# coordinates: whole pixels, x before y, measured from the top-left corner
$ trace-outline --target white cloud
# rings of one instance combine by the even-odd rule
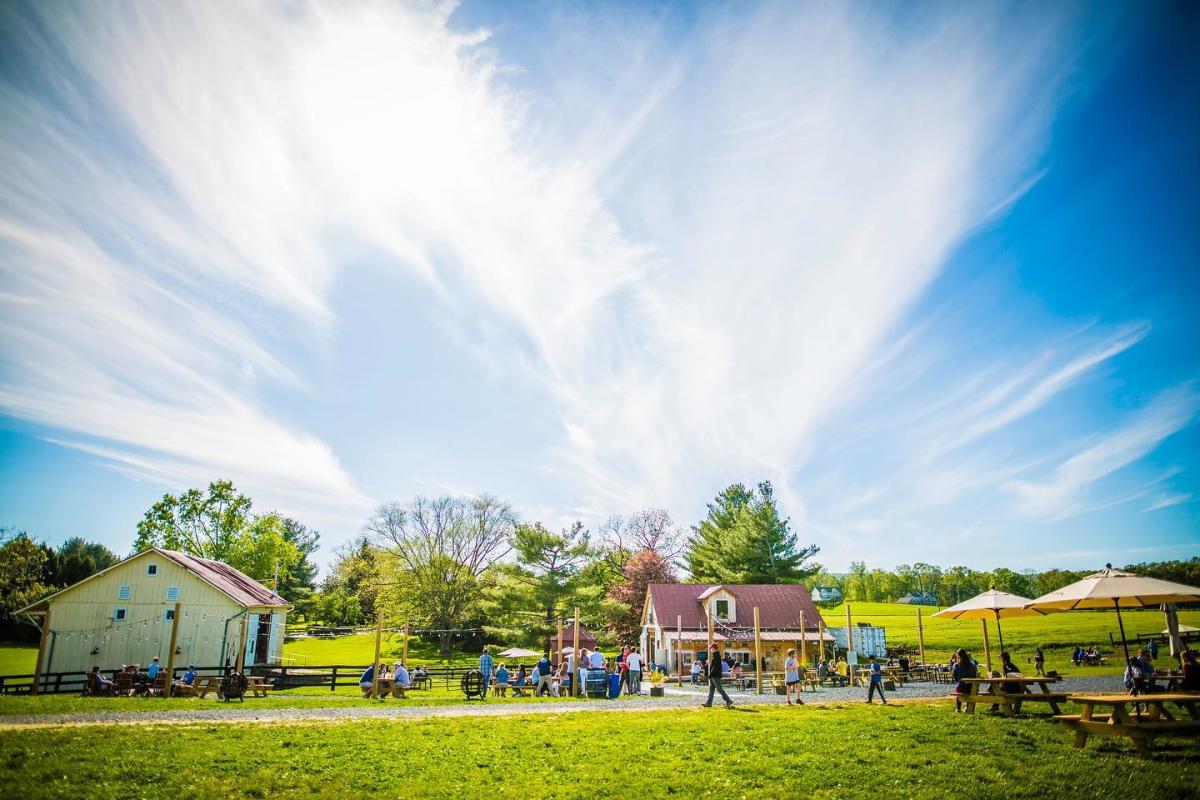
[[[1049,478],[1040,482],[1021,480],[1010,482],[1006,487],[1018,497],[1020,511],[1028,516],[1053,520],[1061,519],[1090,510],[1096,507],[1088,503],[1090,490],[1093,485],[1154,451],[1163,440],[1181,430],[1193,420],[1200,408],[1200,394],[1191,386],[1183,386],[1160,394],[1125,425],[1102,436],[1096,441],[1059,464]],[[1144,496],[1145,490],[1138,490],[1125,498],[1133,499]]]
[[[1167,508],[1186,503],[1192,500],[1193,496],[1188,493],[1159,493],[1143,511],[1150,512]]]

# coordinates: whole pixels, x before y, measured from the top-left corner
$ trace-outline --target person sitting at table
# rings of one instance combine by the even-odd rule
[[[1124,685],[1130,694],[1137,696],[1146,692],[1148,688],[1147,674],[1141,661],[1136,657],[1130,657],[1128,661],[1124,676]]]
[[[393,696],[403,699],[407,698],[404,692],[410,688],[410,674],[402,661],[398,661],[394,663],[394,669],[392,675],[392,690]]]
[[[376,666],[373,662],[364,672],[360,677],[359,685],[363,693],[363,698],[370,698],[374,688],[374,679],[376,670]]]
[[[743,670],[742,665],[740,663],[736,663],[732,671],[732,675],[735,680],[740,680],[743,676]]]
[[[849,685],[849,666],[844,657],[839,657],[836,665],[837,681],[839,685],[845,686]]]
[[[88,678],[88,683],[90,691],[94,694],[112,694],[115,688],[115,682],[100,673],[100,666],[94,666]]]
[[[1012,675],[1021,676],[1021,672],[1013,662],[1008,652],[1001,652],[1002,672],[1003,675]],[[1006,693],[1017,693],[1022,691],[1021,683],[1012,682],[1002,682],[1000,685],[1000,691]]]
[[[509,687],[509,674],[505,663],[501,662],[495,672],[494,681],[494,688],[496,696],[502,697],[507,696],[507,691]]]
[[[1082,662],[1085,658],[1086,654],[1082,647],[1077,644],[1072,653],[1072,661],[1075,666],[1080,666]]]
[[[829,662],[825,659],[821,659],[818,663],[817,668],[818,679],[823,682],[829,677]]]
[[[555,675],[556,680],[552,684],[552,694],[556,697],[569,696],[570,694],[572,677],[569,663],[567,659],[562,659]]]
[[[956,705],[956,712],[962,712],[962,697],[970,693],[970,685],[964,682],[968,679],[973,679],[978,677],[977,667],[965,650],[960,648],[954,655],[951,677],[955,684],[954,690]]]
[[[147,672],[148,676],[152,681],[156,679],[159,673],[162,668],[159,662],[159,657],[153,657],[151,665],[149,665]]]
[[[897,661],[897,663],[901,672],[906,674],[910,672],[910,664],[909,659],[905,656],[900,656]]]
[[[1183,651],[1180,656],[1182,676],[1179,686],[1181,691],[1190,692],[1200,691],[1200,660],[1198,660],[1196,651],[1189,649]]]
[[[522,663],[518,668],[518,670],[514,684],[514,697],[522,697],[526,696],[525,689],[529,682],[525,667]]]
[[[197,667],[193,664],[189,664],[184,674],[181,679],[174,682],[174,686],[178,688],[192,687],[197,676]]]

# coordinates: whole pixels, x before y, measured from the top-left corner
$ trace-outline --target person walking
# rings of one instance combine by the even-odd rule
[[[732,708],[733,704],[724,689],[722,683],[724,661],[720,656],[718,645],[714,642],[711,647],[707,665],[707,672],[709,688],[708,700],[702,705],[706,707],[712,707],[715,692],[719,692],[725,702],[725,708]]]
[[[795,691],[796,697],[796,705],[802,705],[804,704],[800,696],[801,687],[800,668],[799,662],[795,654],[795,649],[788,649],[784,667],[785,675],[785,690],[788,706],[793,705],[792,700],[792,692]]]
[[[1035,651],[1034,657],[1035,673],[1036,676],[1044,676],[1045,674],[1044,668],[1045,660],[1044,654],[1041,648],[1039,646]]]
[[[536,668],[538,679],[536,686],[535,695],[539,697],[553,694],[552,690],[553,670],[551,661],[547,655],[543,655],[542,659],[537,663]]]
[[[491,682],[494,665],[494,661],[491,655],[489,646],[485,645],[479,660],[479,670],[482,676],[482,689],[481,698],[486,698],[487,688]]]
[[[873,703],[874,692],[878,692],[882,703],[887,704],[884,692],[882,677],[882,668],[873,655],[868,658],[869,678],[867,704]]]
[[[626,664],[628,680],[628,693],[632,695],[641,695],[642,657],[637,647],[633,647],[626,657]]]

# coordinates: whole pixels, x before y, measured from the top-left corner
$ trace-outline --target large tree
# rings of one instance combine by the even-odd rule
[[[550,632],[556,629],[556,619],[569,616],[574,605],[582,606],[588,617],[600,617],[603,587],[584,580],[584,570],[595,558],[596,553],[591,544],[590,535],[581,522],[576,521],[572,526],[556,534],[539,523],[517,525],[513,542],[517,562],[497,566],[490,577],[484,608],[490,623],[485,628],[490,635],[527,644],[540,643],[545,650]]]
[[[450,658],[455,634],[474,611],[480,596],[479,580],[484,571],[509,552],[515,519],[513,512],[507,504],[488,494],[473,498],[418,498],[408,504],[393,503],[381,506],[365,527],[374,543],[382,549],[387,588],[384,601],[400,617],[436,631],[442,658]]]
[[[34,541],[23,532],[10,529],[0,529],[0,639],[34,638],[36,632],[33,627],[22,624],[12,612],[52,592],[55,587],[48,582],[50,557],[54,551]]]
[[[99,571],[114,565],[119,560],[117,556],[102,544],[88,541],[80,537],[73,537],[66,540],[58,549],[57,579],[53,583],[65,586],[72,585]]]
[[[301,566],[309,554],[301,549],[316,543],[307,539],[295,528],[298,524],[275,513],[254,515],[251,499],[238,492],[229,480],[211,482],[205,492],[195,487],[177,496],[168,494],[152,506],[138,524],[134,550],[138,552],[152,546],[181,551],[203,558],[224,562],[264,583],[275,585],[276,578],[296,573],[303,574],[308,568]]]
[[[609,589],[607,596],[617,606],[610,627],[620,643],[633,644],[640,638],[642,616],[648,585],[656,583],[678,583],[678,577],[672,564],[655,550],[647,549],[636,552],[626,563],[621,580]]]
[[[751,492],[741,484],[734,484],[722,491],[708,507],[708,516],[694,527],[695,535],[685,555],[685,562],[693,580],[700,582],[725,583],[795,583],[803,581],[819,566],[806,567],[804,563],[820,550],[816,545],[800,547],[788,521],[779,515],[770,482],[762,482]]]

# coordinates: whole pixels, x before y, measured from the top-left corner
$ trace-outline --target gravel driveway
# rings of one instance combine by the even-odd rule
[[[175,710],[152,712],[90,712],[70,714],[14,715],[0,717],[0,729],[61,726],[162,723],[307,722],[365,719],[417,719],[470,716],[501,716],[582,712],[598,710],[629,712],[650,711],[676,707],[699,706],[706,698],[706,688],[686,686],[668,687],[664,698],[636,697],[614,702],[602,700],[582,701],[542,701],[519,704],[489,705],[485,702],[469,702],[447,706],[406,706],[399,704],[367,706],[290,709],[236,708],[205,710]],[[1055,687],[1062,693],[1121,691],[1119,677],[1068,678]],[[807,705],[825,705],[865,699],[865,690],[858,688],[823,688],[815,692],[806,692],[803,696]],[[946,697],[951,689],[946,684],[916,683],[887,694],[890,702]],[[729,694],[737,706],[778,706],[786,703],[782,696],[733,691]]]

